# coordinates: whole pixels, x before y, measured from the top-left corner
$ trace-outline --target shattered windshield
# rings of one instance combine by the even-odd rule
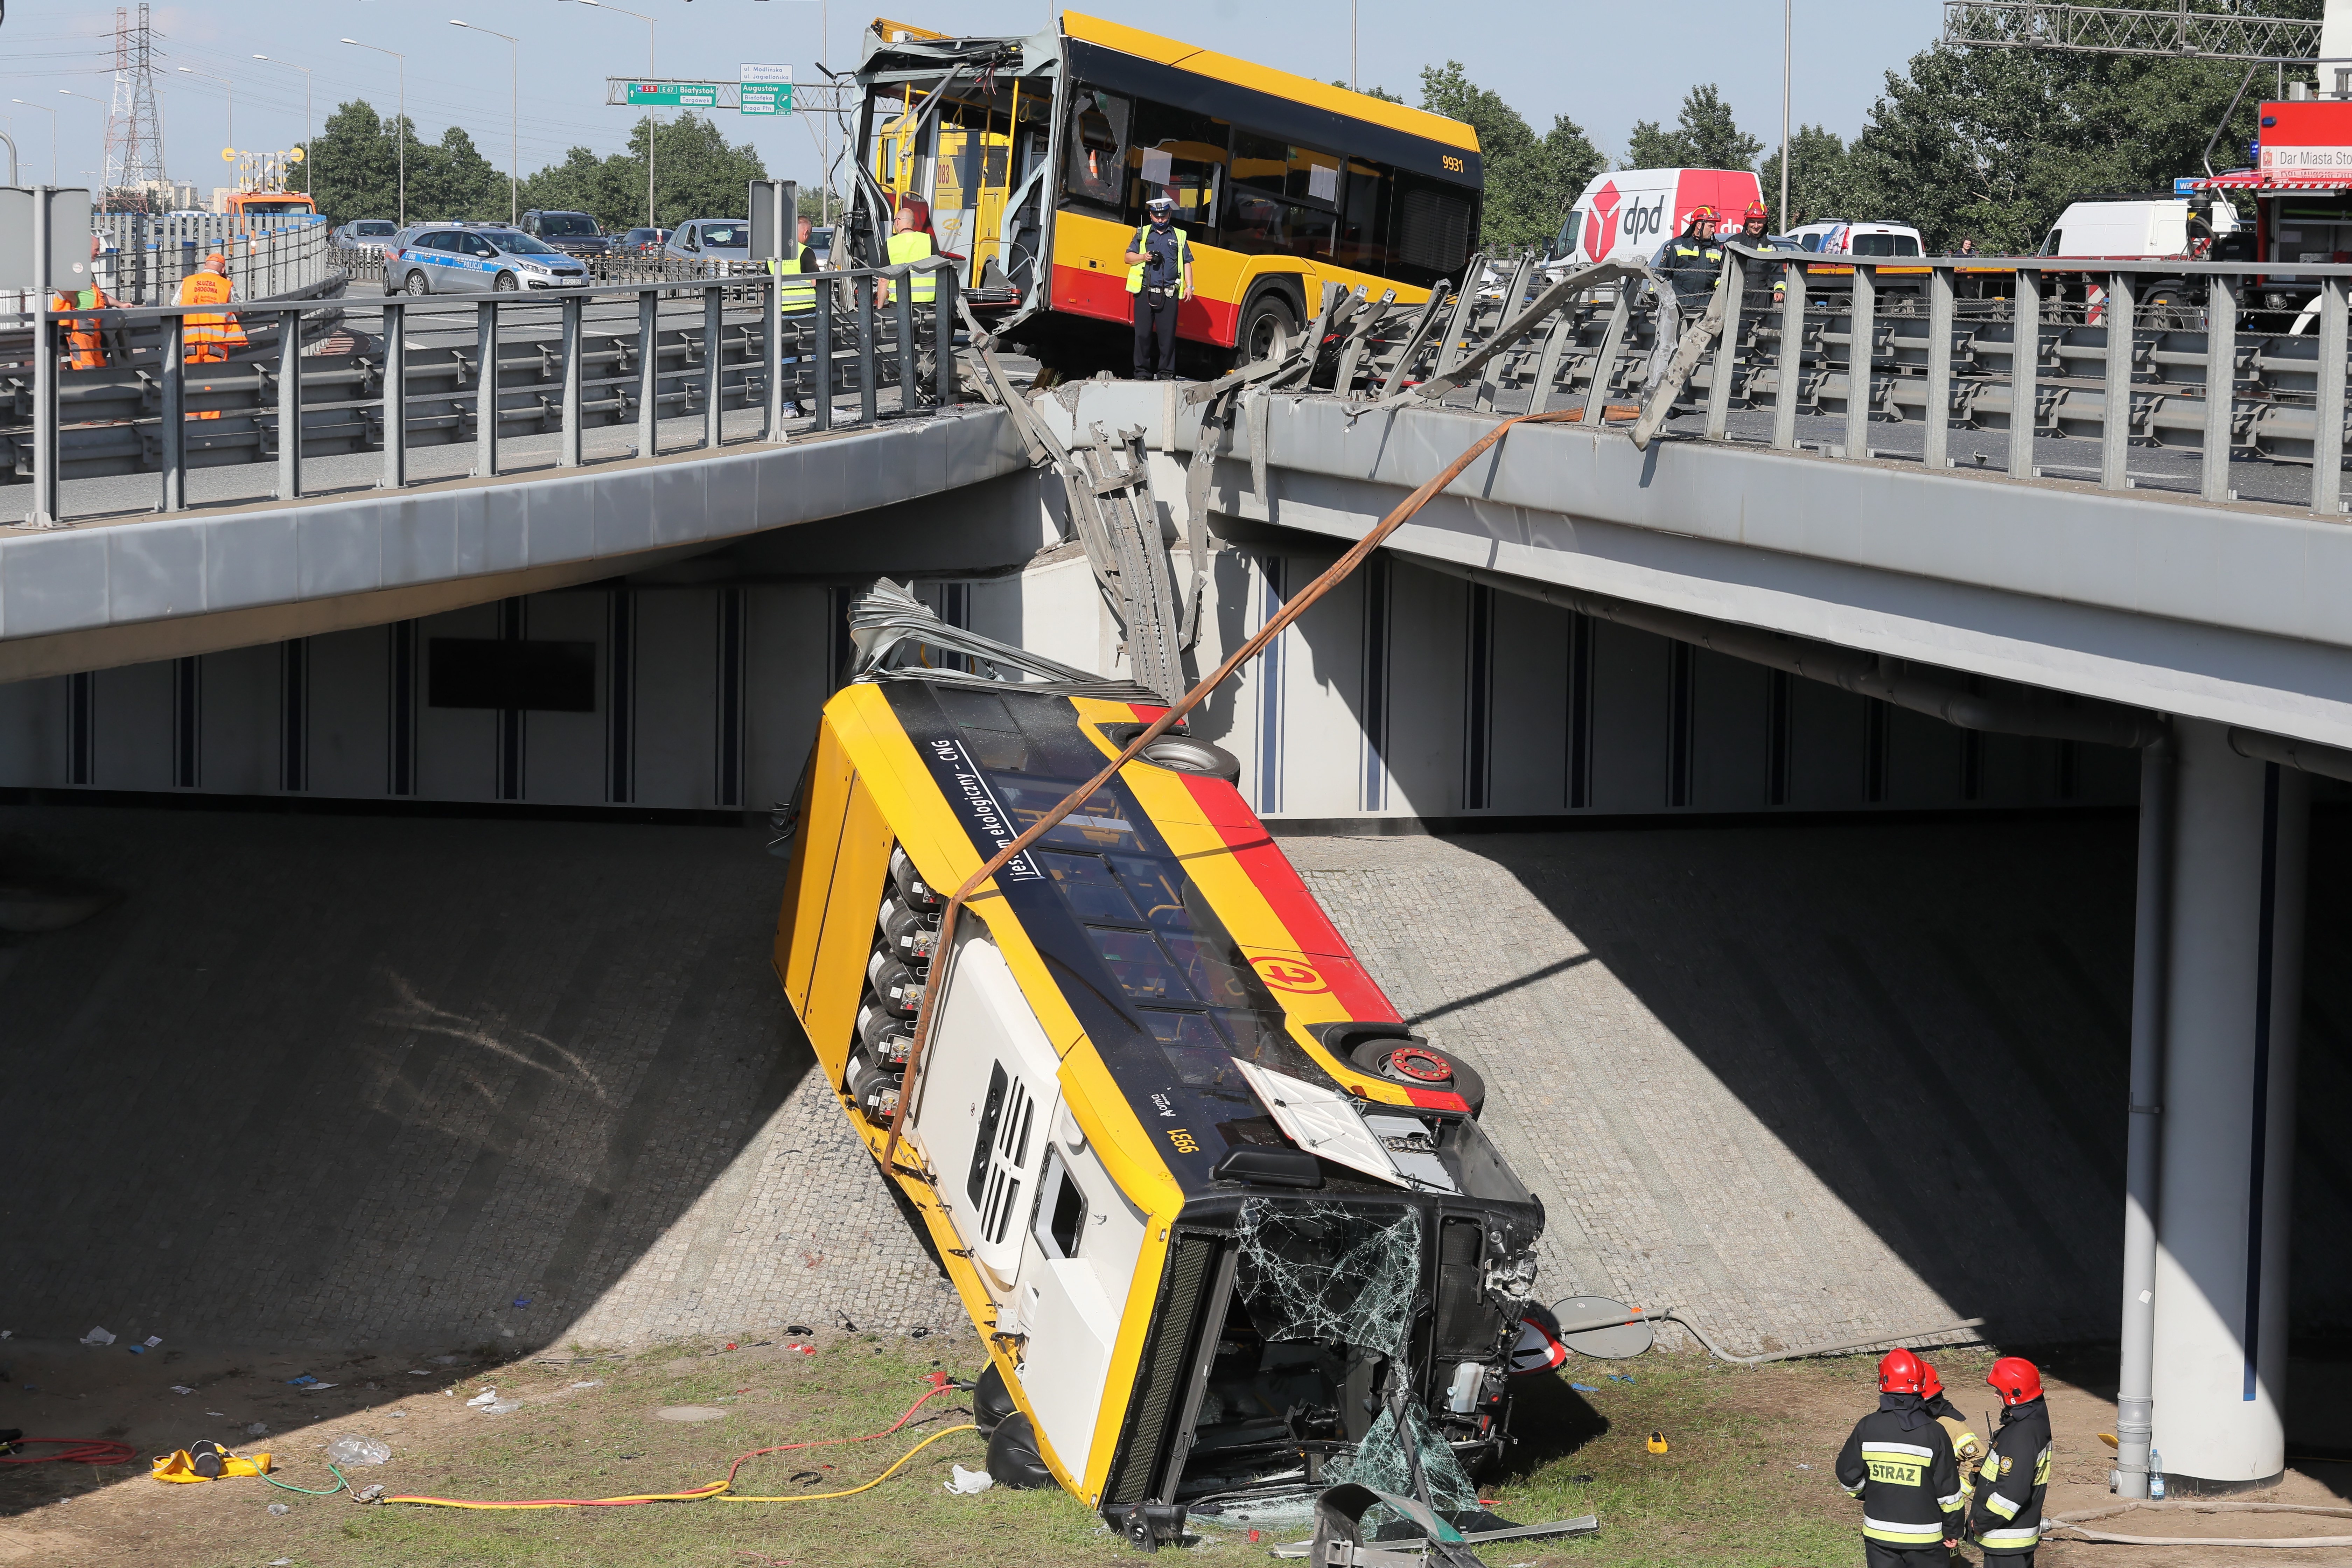
[[[1422,1256],[1422,1217],[1417,1208],[1359,1204],[1283,1203],[1252,1197],[1241,1206],[1236,1289],[1262,1336],[1270,1341],[1307,1341],[1372,1350],[1390,1356],[1401,1355],[1411,1323]]]

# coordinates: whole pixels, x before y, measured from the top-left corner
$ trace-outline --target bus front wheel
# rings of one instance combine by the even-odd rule
[[[1299,331],[1298,318],[1285,292],[1276,285],[1262,284],[1247,298],[1241,313],[1235,350],[1235,365],[1262,362],[1276,352],[1278,344],[1296,340]]]

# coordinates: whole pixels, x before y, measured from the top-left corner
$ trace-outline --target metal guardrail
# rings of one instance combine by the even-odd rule
[[[1800,416],[1841,422],[1803,444],[1830,458],[1904,458],[1870,447],[1873,426],[1916,425],[1926,467],[1953,468],[1952,431],[2013,432],[2004,470],[2015,479],[2039,478],[2036,441],[2095,440],[2096,460],[2081,467],[2106,489],[2134,489],[2126,453],[2148,447],[2196,454],[2200,499],[2232,500],[2231,461],[2308,465],[2311,510],[2332,516],[2346,510],[2347,265],[2149,261],[2089,263],[2040,258],[1834,258],[1730,249],[1720,288],[1727,329],[1709,346],[1675,404],[1702,416],[1705,437],[1732,440],[1734,413],[1770,411],[1769,445],[1796,448]],[[1508,278],[1464,289],[1442,282],[1426,303],[1406,306],[1328,289],[1315,326],[1284,354],[1227,380],[1336,390],[1349,396],[1512,412],[1582,404],[1585,424],[1604,424],[1645,397],[1657,324],[1652,284],[1605,279],[1598,268],[1549,276],[1529,258],[1493,270],[1474,260],[1465,276]],[[2284,287],[2297,290],[2288,309],[2248,305]]]
[[[301,497],[305,458],[380,449],[382,488],[406,486],[411,449],[468,441],[477,444],[476,475],[499,474],[503,440],[556,434],[558,467],[583,466],[583,434],[593,427],[636,423],[639,454],[656,452],[660,419],[701,411],[700,448],[719,447],[728,409],[762,409],[757,441],[782,440],[787,403],[809,405],[817,432],[878,422],[880,387],[897,386],[905,414],[961,399],[954,348],[957,289],[951,260],[933,259],[894,268],[826,274],[811,283],[761,274],[694,282],[436,298],[231,307],[250,342],[226,362],[186,361],[184,320],[221,307],[149,307],[73,313],[97,321],[111,350],[106,368],[58,369],[58,341],[68,319],[43,311],[37,329],[50,353],[0,356],[0,482],[30,480],[29,527],[61,525],[61,480],[143,471],[160,476],[159,511],[184,510],[191,468],[275,461],[277,500]],[[304,353],[311,319],[332,316],[352,338],[344,353]],[[683,300],[701,302],[698,324],[664,328],[661,307]],[[634,323],[592,321],[591,306],[634,300]],[[937,300],[917,305],[908,285],[918,271],[934,276]],[[785,310],[782,292],[813,289],[812,305]],[[454,329],[457,343],[422,342],[437,329]],[[856,396],[854,419],[834,404]]]
[[[329,241],[330,225],[316,216],[247,218],[211,214],[159,215],[94,214],[92,226],[103,247],[98,277],[101,287],[123,305],[164,305],[174,300],[179,282],[211,253],[221,253],[228,263],[230,279],[239,298],[250,300],[292,294],[324,284],[341,264]]]

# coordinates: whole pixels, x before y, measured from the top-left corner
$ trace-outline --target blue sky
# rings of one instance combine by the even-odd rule
[[[603,153],[621,147],[633,114],[604,104],[604,78],[645,69],[647,29],[642,21],[557,0],[211,0],[153,6],[169,173],[206,188],[220,182],[233,94],[236,147],[285,148],[303,136],[303,75],[251,58],[257,52],[310,68],[316,117],[357,96],[389,113],[395,100],[394,60],[338,43],[344,36],[407,54],[407,109],[427,141],[462,122],[488,158],[503,167],[509,152],[509,48],[499,39],[449,26],[455,17],[520,37],[520,162],[525,174],[581,144]],[[1420,67],[1456,58],[1475,81],[1500,92],[1541,132],[1558,112],[1571,115],[1603,149],[1619,153],[1636,118],[1668,119],[1692,82],[1717,81],[1746,130],[1769,143],[1778,139],[1781,7],[1765,0],[1631,5],[1579,0],[1486,0],[1475,6],[1360,0],[1359,79],[1417,99]],[[1045,0],[625,0],[656,20],[661,75],[734,79],[742,62],[791,63],[797,79],[813,79],[815,58],[844,70],[854,64],[859,32],[878,10],[911,23],[967,34],[1033,32],[1052,14]],[[9,0],[0,38],[0,123],[14,134],[30,180],[47,179],[53,109],[60,183],[97,184],[111,83],[112,5],[72,0]],[[1937,0],[1796,0],[1793,116],[1850,134],[1862,124],[1885,74],[1933,40],[1940,20]],[[1091,0],[1090,12],[1321,79],[1345,78],[1349,66],[1349,0],[1197,0],[1190,5]],[[818,166],[810,117],[774,121],[728,113],[729,139],[754,142],[775,175],[813,180]],[[1475,23],[1454,30],[1431,26],[1432,17]]]

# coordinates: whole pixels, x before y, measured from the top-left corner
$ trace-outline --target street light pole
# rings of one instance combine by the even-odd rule
[[[653,85],[657,72],[656,61],[656,21],[653,17],[598,0],[576,0],[580,4],[597,9],[613,11],[646,21],[648,27],[648,85]],[[646,116],[648,175],[647,196],[647,226],[658,229],[655,196],[655,135],[656,121],[652,106],[648,104]]]
[[[266,55],[255,54],[255,59],[301,71],[306,77],[305,89],[306,127],[303,145],[305,164],[305,194],[313,195],[315,207],[315,178],[308,167],[313,149],[313,128],[311,86],[311,69],[281,60],[275,60]]]
[[[1349,87],[1351,91],[1360,91],[1358,61],[1359,23],[1359,0],[1349,0],[1350,18],[1350,53]]]
[[[404,163],[405,143],[408,132],[404,106],[404,54],[377,46],[366,45],[347,37],[339,40],[343,44],[389,55],[398,59],[399,103],[395,130],[395,138],[398,161],[397,227],[405,228],[405,175]]]
[[[519,223],[519,41],[516,37],[457,19],[452,19],[450,25],[499,37],[510,44],[510,223]]]
[[[227,108],[227,141],[232,149],[235,143],[234,123],[233,83],[228,79],[206,72],[196,71],[187,66],[182,66],[177,68],[184,74],[189,74],[217,82],[224,87]]]
[[[1779,219],[1781,231],[1785,233],[1790,227],[1789,195],[1790,178],[1790,78],[1793,30],[1793,0],[1784,0],[1783,97],[1781,110],[1781,138]]]
[[[52,122],[52,174],[50,184],[54,186],[58,180],[57,142],[58,133],[56,110],[23,100],[12,98],[11,102],[30,109],[34,109],[49,115]]]

